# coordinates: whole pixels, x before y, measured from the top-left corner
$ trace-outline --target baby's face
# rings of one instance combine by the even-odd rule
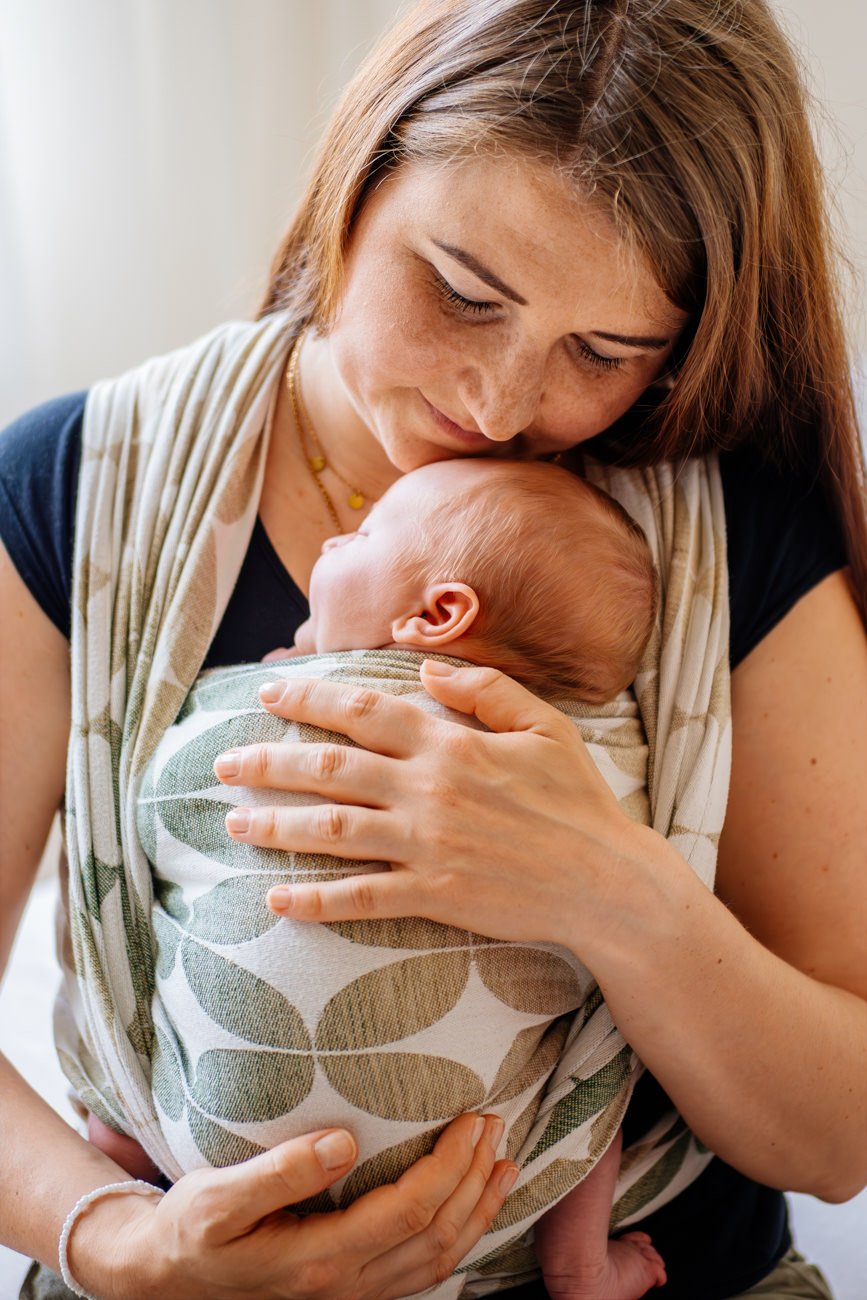
[[[311,617],[296,630],[295,647],[302,654],[322,653],[350,649],[371,649],[391,644],[391,624],[415,600],[417,583],[412,578],[405,557],[415,534],[412,490],[407,491],[402,478],[382,497],[355,532],[327,539],[311,574],[309,594]]]
[[[424,533],[425,519],[434,517],[439,507],[452,498],[459,487],[465,488],[469,482],[484,488],[478,463],[454,460],[427,466],[401,477],[377,502],[357,531],[326,540],[312,572],[309,592],[310,618],[298,628],[295,638],[295,650],[301,654],[324,653],[341,650],[377,648],[392,644],[392,622],[403,615],[423,609],[423,582],[417,573],[413,573],[407,556],[418,553],[419,529]]]

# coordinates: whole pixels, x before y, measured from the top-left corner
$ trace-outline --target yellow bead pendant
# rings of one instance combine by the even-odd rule
[[[321,455],[317,455],[309,458],[310,466],[314,473],[319,474],[326,468],[326,461],[325,457]]]
[[[360,510],[365,505],[365,499],[363,495],[355,489],[350,494],[348,501],[349,506],[354,510]]]

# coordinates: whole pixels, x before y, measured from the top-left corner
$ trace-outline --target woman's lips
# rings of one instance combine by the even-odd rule
[[[492,446],[492,441],[484,434],[479,431],[465,429],[447,416],[427,399],[423,397],[425,403],[437,425],[441,430],[463,446],[475,449]]]

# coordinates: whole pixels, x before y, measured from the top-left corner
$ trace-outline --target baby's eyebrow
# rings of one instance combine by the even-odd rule
[[[510,287],[473,255],[465,250],[433,239],[432,243],[446,254],[462,264],[481,280],[503,296],[520,305],[528,305],[527,300],[515,290]]]

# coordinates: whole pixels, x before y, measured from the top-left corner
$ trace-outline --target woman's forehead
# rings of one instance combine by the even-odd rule
[[[633,240],[625,239],[600,200],[583,195],[575,182],[546,162],[504,153],[443,163],[405,163],[372,194],[365,217],[387,237],[406,238],[443,262],[442,267],[479,265],[533,308],[553,299],[565,309],[604,308],[606,317],[596,325],[624,333],[645,333],[649,324],[670,331],[682,325],[683,315],[672,304],[650,264]]]

